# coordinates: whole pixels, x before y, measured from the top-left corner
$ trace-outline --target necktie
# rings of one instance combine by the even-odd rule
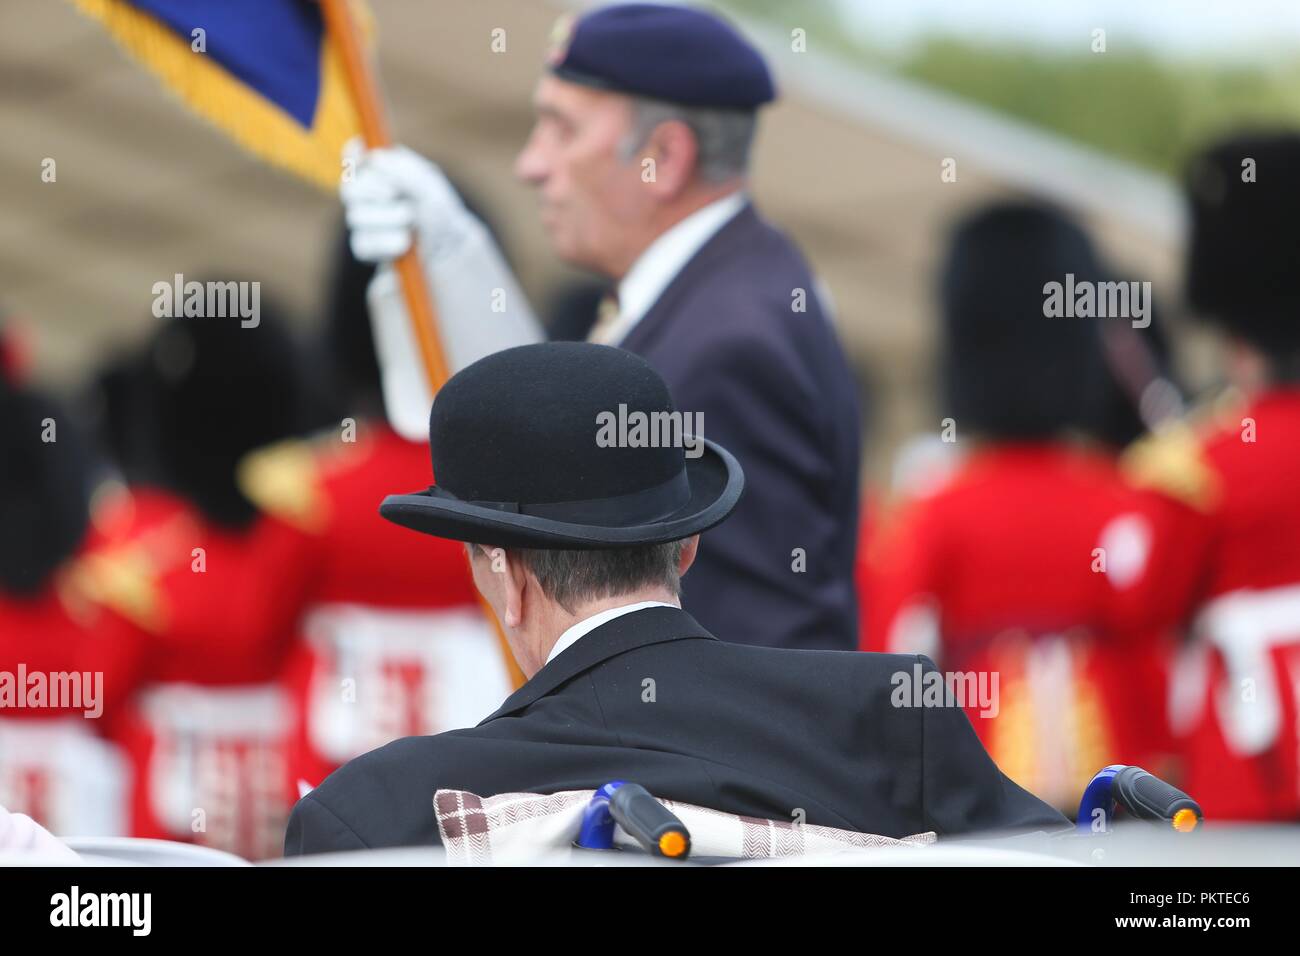
[[[619,322],[619,306],[616,293],[612,291],[606,293],[601,299],[598,305],[596,320],[588,334],[587,341],[596,344],[613,345],[618,340],[617,329]]]

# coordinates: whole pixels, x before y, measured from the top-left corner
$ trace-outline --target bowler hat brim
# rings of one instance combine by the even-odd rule
[[[686,459],[686,474],[690,490],[688,501],[670,513],[648,523],[618,524],[615,518],[610,523],[584,524],[504,510],[500,507],[461,500],[437,486],[421,492],[386,496],[378,511],[388,521],[420,532],[449,539],[501,547],[580,550],[631,547],[669,542],[692,536],[718,524],[732,511],[741,496],[744,482],[742,468],[727,450],[704,438],[701,456]]]

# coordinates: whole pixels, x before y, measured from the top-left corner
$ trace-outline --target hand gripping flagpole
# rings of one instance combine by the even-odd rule
[[[384,148],[392,145],[387,118],[376,80],[357,34],[356,26],[348,0],[319,0],[329,38],[335,44],[359,117],[363,139],[367,148]],[[438,335],[436,314],[414,237],[411,246],[394,264],[431,393],[435,394],[450,376],[449,366]],[[519,687],[525,679],[514,659],[500,624],[491,608],[480,594],[480,602],[495,631],[514,686]]]

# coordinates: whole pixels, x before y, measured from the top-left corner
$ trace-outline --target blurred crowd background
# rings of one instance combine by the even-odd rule
[[[68,2],[6,0],[0,21],[0,332],[9,423],[56,420],[67,455],[45,472],[11,434],[2,452],[0,670],[41,656],[45,667],[89,661],[105,674],[105,720],[0,718],[0,804],[34,814],[57,832],[124,832],[209,843],[252,857],[276,855],[291,800],[343,760],[395,736],[472,723],[492,709],[517,677],[476,606],[458,547],[436,548],[378,524],[373,505],[386,493],[426,484],[426,450],[401,442],[384,426],[363,295],[369,273],[348,255],[337,198],[263,165],[181,107]],[[1300,22],[1288,2],[1084,4],[737,0],[717,5],[764,49],[785,95],[761,120],[752,190],[765,214],[795,238],[826,285],[864,402],[862,582],[864,647],[899,650],[897,616],[926,526],[978,514],[992,537],[1033,511],[1126,514],[1111,464],[948,504],[954,514],[915,519],[902,507],[950,473],[962,450],[943,440],[944,416],[966,387],[970,423],[988,411],[992,430],[1038,435],[1044,426],[989,412],[987,402],[1038,410],[1053,429],[1089,433],[1111,462],[1154,421],[1111,365],[1104,398],[1062,401],[1094,345],[1053,336],[1038,354],[1028,325],[1011,330],[1037,376],[994,347],[980,310],[1041,312],[1041,302],[1004,303],[1000,277],[1030,269],[1152,282],[1157,316],[1138,346],[1164,390],[1147,398],[1167,414],[1219,400],[1228,376],[1221,333],[1194,321],[1184,301],[1184,169],[1206,142],[1246,128],[1300,128]],[[535,0],[373,0],[379,66],[398,139],[440,163],[495,234],[540,316],[558,330],[590,321],[602,288],[559,264],[546,245],[532,194],[510,171],[533,119],[530,98],[553,19],[569,5]],[[1003,673],[1002,737],[980,730],[1008,774],[1067,809],[1091,771],[1118,760],[1152,760],[1177,779],[1177,755],[1162,735],[1171,632],[1102,660],[982,650],[958,663]],[[152,287],[177,275],[262,282],[262,322],[256,330],[204,329],[154,318]],[[1081,673],[1097,685],[1059,725],[1043,726],[1033,700],[1056,695]],[[1030,550],[986,570],[993,585],[1052,562]],[[363,440],[322,452],[309,436],[355,419]],[[1142,548],[1143,532],[1119,525],[1113,555]],[[1157,628],[1138,607],[1114,630]],[[909,620],[910,647],[925,649],[925,621]],[[1041,242],[1004,243],[1012,220]],[[505,27],[509,52],[491,53],[487,37]],[[1296,818],[1252,803],[1240,816]],[[57,162],[55,182],[41,179],[45,158]],[[879,573],[868,566],[877,548],[889,555]],[[388,634],[382,655],[366,638]],[[1001,400],[984,386],[1004,378]]]
[[[1283,3],[1193,4],[1193,16],[1175,4],[1090,4],[1048,12],[1018,1],[970,12],[960,4],[801,3],[794,15],[787,4],[754,0],[723,5],[761,45],[781,77],[784,97],[765,117],[757,148],[754,189],[771,216],[801,242],[836,299],[837,322],[871,401],[864,465],[879,478],[905,435],[933,428],[933,280],[944,230],[964,208],[1026,190],[1070,204],[1111,259],[1156,284],[1163,305],[1176,309],[1181,210],[1171,182],[1198,143],[1240,123],[1300,121],[1294,19]],[[36,361],[42,377],[68,388],[90,375],[105,355],[139,342],[153,322],[143,290],[174,272],[214,271],[261,278],[303,328],[319,317],[338,209],[335,198],[251,160],[221,133],[183,109],[70,5],[16,0],[4,10],[2,108],[12,136],[0,152],[7,210],[1,233],[8,310],[38,317],[42,330]],[[578,276],[564,270],[547,248],[530,191],[510,170],[532,120],[529,98],[559,4],[443,2],[433,27],[421,3],[381,0],[373,5],[385,91],[402,141],[443,165],[495,227],[527,292],[540,309]],[[1178,356],[1197,385],[1214,381],[1213,349],[1192,335]],[[28,174],[33,155],[60,161],[57,189]],[[496,55],[472,41],[506,23],[510,50]],[[957,158],[957,181],[939,185],[935,157]],[[1092,53],[1092,30],[1109,25],[1105,54]],[[790,51],[792,29],[808,31],[807,53]]]

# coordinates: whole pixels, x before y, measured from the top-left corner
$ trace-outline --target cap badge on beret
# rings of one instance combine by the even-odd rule
[[[549,38],[549,45],[546,57],[547,65],[553,67],[562,63],[566,57],[572,40],[576,21],[576,15],[572,13],[566,13],[557,18],[552,27]]]

